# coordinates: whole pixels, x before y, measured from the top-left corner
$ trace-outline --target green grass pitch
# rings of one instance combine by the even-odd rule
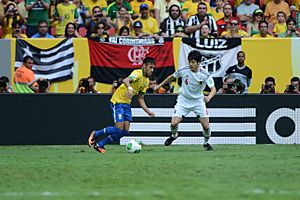
[[[198,145],[177,145],[166,147],[157,145],[151,146],[143,146],[142,152],[138,154],[131,154],[127,153],[124,146],[113,145],[107,146],[107,154],[100,154],[91,148],[82,145],[74,146],[65,146],[0,146],[0,200],[64,199],[76,200],[89,199],[120,199],[125,200],[146,199],[209,199],[220,200],[249,199],[258,200],[262,199],[281,200],[300,199],[300,145],[214,145],[215,151],[208,152]]]

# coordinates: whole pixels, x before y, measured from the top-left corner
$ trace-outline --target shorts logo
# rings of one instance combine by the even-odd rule
[[[122,114],[118,114],[118,119],[122,120],[120,119],[122,119]]]

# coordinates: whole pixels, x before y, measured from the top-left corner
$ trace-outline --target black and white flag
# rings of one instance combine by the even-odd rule
[[[15,64],[15,68],[21,67],[23,58],[27,55],[31,56],[34,60],[34,65],[32,69],[35,74],[35,78],[44,78],[50,80],[51,82],[55,82],[67,80],[72,78],[73,72],[74,60],[74,56],[73,39],[65,39],[61,42],[55,46],[47,49],[42,49],[38,47],[32,45],[25,40],[17,39],[16,42],[16,51]]]
[[[180,48],[179,65],[178,69],[189,65],[187,58],[190,51],[195,50],[200,51],[203,56],[202,59],[201,66],[211,73],[214,78],[218,82],[225,76],[226,71],[229,67],[237,64],[237,54],[241,49],[241,39],[239,38],[229,39],[205,38],[183,38],[182,43]]]

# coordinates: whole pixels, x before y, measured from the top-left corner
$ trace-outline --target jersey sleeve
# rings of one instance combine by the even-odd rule
[[[210,88],[211,88],[215,86],[214,81],[212,77],[213,76],[209,76],[206,81],[207,86]]]
[[[176,78],[182,77],[182,74],[180,70],[177,71],[173,73],[173,77]]]
[[[135,70],[128,76],[131,81],[132,82],[136,81],[141,78],[142,74],[140,73],[138,72],[140,71]]]

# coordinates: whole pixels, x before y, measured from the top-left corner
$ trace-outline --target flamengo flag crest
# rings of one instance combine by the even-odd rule
[[[219,78],[221,81],[225,74],[227,69],[231,66],[237,64],[237,54],[241,49],[241,39],[239,38],[229,39],[205,38],[183,38],[180,50],[179,63],[179,69],[185,66],[189,65],[187,57],[190,51],[195,50],[200,51],[203,56],[202,59],[201,66],[211,73],[215,80]]]
[[[153,74],[158,80],[159,83],[175,71],[173,53],[173,47],[172,38],[161,38],[157,40],[153,38],[142,38],[120,37],[111,37],[107,39],[102,38],[98,41],[90,39],[88,40],[89,44],[91,68],[91,76],[98,82],[110,84],[115,80],[126,77],[134,70],[142,67],[143,59],[146,57],[150,57],[155,58],[156,62],[155,68]]]
[[[65,39],[58,44],[53,47],[47,49],[43,49],[34,46],[30,44],[26,41],[21,39],[16,39],[16,51],[15,68],[21,67],[23,58],[28,55],[34,58],[34,65],[32,69],[35,74],[35,78],[42,78],[50,80],[52,82],[56,82],[71,79],[73,74],[72,70],[74,65],[74,56],[73,39]]]

